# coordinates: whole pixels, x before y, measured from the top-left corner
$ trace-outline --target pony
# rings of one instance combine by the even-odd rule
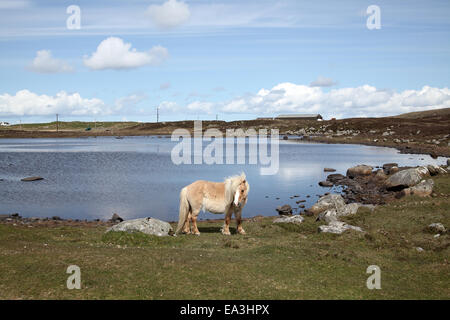
[[[237,225],[237,232],[240,234],[246,234],[242,226],[242,220],[241,216],[243,208],[247,202],[248,195],[250,188],[249,184],[246,180],[246,176],[243,172],[242,174],[226,178],[223,182],[213,182],[201,180],[196,181],[182,189],[180,193],[179,220],[176,235],[182,231],[187,234],[191,234],[200,235],[196,221],[201,210],[217,214],[225,213],[225,221],[221,231],[225,235],[230,235],[229,226],[233,212],[235,216]],[[190,220],[192,223],[192,231],[189,224]]]

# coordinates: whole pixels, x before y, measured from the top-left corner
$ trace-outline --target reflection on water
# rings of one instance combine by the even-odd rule
[[[401,165],[444,164],[445,158],[434,159],[427,155],[410,155],[400,154],[394,149],[355,145],[342,145],[299,143],[280,141],[280,168],[277,175],[269,176],[260,175],[260,167],[256,165],[174,165],[169,154],[176,143],[167,138],[149,137],[127,137],[119,140],[112,137],[100,137],[83,139],[0,139],[0,185],[0,214],[17,212],[24,216],[50,216],[57,215],[63,218],[109,219],[114,211],[126,219],[150,216],[166,220],[178,220],[179,190],[197,179],[221,181],[226,177],[245,171],[251,187],[248,203],[242,214],[247,217],[258,215],[275,215],[277,205],[289,204],[296,208],[295,200],[306,199],[306,206],[312,205],[317,199],[317,195],[331,190],[317,186],[318,181],[325,179],[328,174],[323,172],[323,167],[331,167],[344,174],[348,167],[362,163],[374,166],[389,162],[397,162]],[[19,180],[27,176],[43,176],[45,180],[33,182],[23,182]],[[219,216],[208,213],[201,213],[200,218],[216,218]],[[289,198],[300,194],[299,198]]]

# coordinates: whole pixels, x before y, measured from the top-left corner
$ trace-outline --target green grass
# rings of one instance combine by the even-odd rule
[[[302,225],[274,225],[269,217],[260,221],[243,223],[248,235],[234,235],[228,237],[220,234],[220,223],[200,222],[201,236],[155,237],[134,233],[105,233],[105,228],[73,227],[35,227],[0,225],[0,298],[5,299],[257,299],[450,299],[449,233],[436,238],[424,229],[432,222],[441,222],[448,228],[450,224],[450,176],[435,178],[437,198],[406,198],[378,208],[373,212],[362,210],[357,215],[345,218],[347,222],[362,227],[366,233],[350,231],[340,235],[317,233],[319,224],[313,217],[306,217]],[[81,268],[82,289],[68,291],[66,269],[73,263]],[[381,290],[368,290],[366,285],[368,265],[378,265],[381,269]],[[421,247],[426,251],[418,252],[415,247]]]

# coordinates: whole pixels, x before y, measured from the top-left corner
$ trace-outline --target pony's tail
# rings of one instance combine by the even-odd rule
[[[179,219],[178,226],[176,231],[176,235],[177,234],[181,231],[185,224],[187,220],[189,212],[190,207],[189,203],[187,199],[187,189],[186,187],[181,190],[180,195],[179,215]]]

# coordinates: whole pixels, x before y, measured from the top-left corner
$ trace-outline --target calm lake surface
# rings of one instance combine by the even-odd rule
[[[432,159],[429,155],[418,155],[400,154],[396,149],[354,145],[320,144],[279,141],[280,168],[277,174],[269,176],[260,175],[260,165],[228,165],[174,165],[171,160],[171,150],[177,143],[168,138],[148,137],[125,137],[119,140],[113,137],[54,139],[0,139],[0,183],[0,213],[19,213],[25,217],[49,217],[57,215],[62,218],[85,219],[109,219],[114,212],[126,219],[150,216],[168,221],[178,220],[179,191],[185,186],[196,180],[222,181],[225,177],[245,171],[251,187],[248,203],[243,212],[244,217],[259,215],[276,215],[275,207],[286,204],[296,207],[295,201],[305,199],[307,208],[317,200],[317,195],[337,189],[318,187],[318,182],[325,179],[329,173],[322,172],[324,167],[331,167],[344,175],[348,167],[359,164],[380,166],[384,163],[395,162],[404,165],[445,164],[445,158]],[[29,176],[43,176],[45,180],[23,183],[21,179]],[[222,217],[208,213],[201,213],[199,218],[207,219]],[[210,142],[203,142],[204,148]],[[299,198],[289,199],[298,194]]]

